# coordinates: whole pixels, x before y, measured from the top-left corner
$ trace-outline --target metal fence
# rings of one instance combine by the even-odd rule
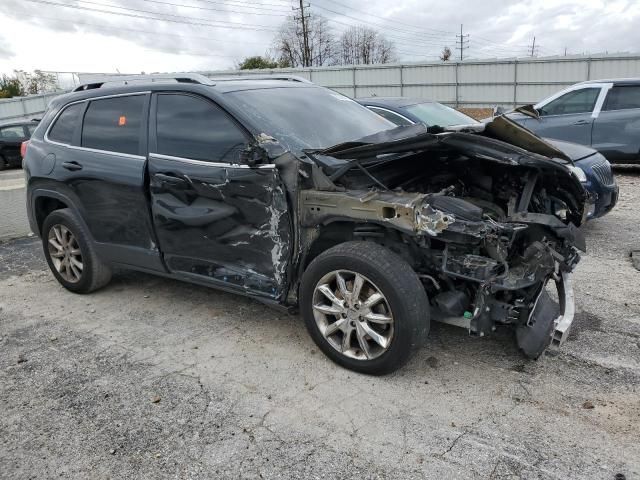
[[[584,80],[629,77],[640,77],[640,55],[600,55],[596,56],[576,56],[472,61],[350,66],[289,69],[201,72],[210,77],[261,74],[294,74],[352,97],[383,96],[406,96],[430,99],[454,106],[465,107],[476,107],[511,106],[535,103],[565,87]]]
[[[600,55],[596,56],[576,56],[490,60],[456,62],[409,63],[405,64],[322,67],[288,69],[200,72],[211,77],[222,76],[238,76],[274,74],[289,74],[301,76],[313,82],[353,97],[382,96],[406,96],[430,99],[458,107],[491,107],[499,105],[509,107],[537,102],[561,89],[583,80],[630,77],[640,77],[640,55]],[[0,122],[36,116],[44,112],[50,100],[60,93],[52,93],[19,98],[0,100]],[[104,79],[105,74],[77,74],[81,84]]]
[[[36,95],[32,95],[25,97],[17,97],[9,99],[0,99],[0,122],[4,123],[16,120],[29,119],[43,114],[51,100],[63,92],[50,93]]]

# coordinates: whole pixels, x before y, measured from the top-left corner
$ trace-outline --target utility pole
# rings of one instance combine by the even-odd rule
[[[308,23],[307,23],[310,16],[309,14],[305,14],[305,8],[310,8],[310,3],[305,5],[303,0],[299,0],[299,8],[292,7],[293,11],[300,10],[300,17],[294,17],[295,21],[300,20],[302,29],[303,40],[302,55],[302,62],[304,67],[311,66],[311,51],[309,46]]]
[[[464,35],[463,32],[463,26],[461,23],[460,30],[460,34],[456,36],[457,40],[456,41],[456,48],[458,48],[460,52],[460,61],[463,61],[463,51],[468,48],[470,47],[468,47],[469,39],[468,41],[469,34]]]
[[[536,38],[534,35],[533,39],[531,47],[530,45],[530,49],[529,53],[531,57],[537,56],[537,52],[536,48],[540,48],[538,47],[540,46],[536,47]]]

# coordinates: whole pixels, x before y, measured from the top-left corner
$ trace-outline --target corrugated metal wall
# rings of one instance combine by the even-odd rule
[[[448,104],[463,107],[492,107],[497,105],[510,106],[535,103],[560,90],[580,81],[596,79],[631,77],[640,77],[640,55],[604,55],[600,56],[576,56],[541,58],[525,58],[489,61],[439,62],[435,63],[342,67],[319,67],[299,69],[288,69],[202,72],[210,77],[241,75],[290,74],[304,77],[319,85],[325,86],[352,97],[381,96],[407,96],[431,99]]]
[[[605,55],[587,57],[583,56],[540,58],[526,58],[490,61],[440,62],[432,63],[342,67],[320,67],[316,68],[203,72],[207,76],[220,76],[282,74],[298,75],[352,97],[381,96],[406,96],[430,99],[455,106],[466,107],[492,107],[497,105],[510,106],[534,103],[568,86],[583,80],[631,77],[640,77],[640,55]],[[48,103],[56,94],[46,94],[12,99],[0,100],[0,122],[26,118],[43,113]],[[78,74],[81,83],[98,80],[98,74]]]
[[[0,99],[0,122],[4,123],[16,120],[29,119],[44,113],[50,101],[61,93],[49,93],[47,94],[33,95],[25,97],[19,97],[8,99]]]

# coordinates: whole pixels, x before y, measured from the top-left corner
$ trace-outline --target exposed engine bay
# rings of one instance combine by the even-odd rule
[[[578,250],[585,250],[584,238],[577,228],[583,221],[585,193],[560,156],[556,159],[526,150],[491,137],[491,133],[429,132],[402,136],[402,128],[382,133],[381,137],[308,154],[320,168],[313,176],[324,177],[320,187],[300,191],[302,227],[340,228],[341,222],[355,222],[353,237],[381,243],[404,258],[421,278],[430,300],[432,319],[468,328],[471,333],[483,336],[504,325],[516,328],[519,347],[530,357],[539,357],[555,335],[560,344],[566,337],[573,313],[569,274],[579,261]],[[559,308],[545,288],[553,283],[557,285]],[[535,137],[526,141],[533,145],[539,139]],[[540,139],[542,150],[549,147]]]

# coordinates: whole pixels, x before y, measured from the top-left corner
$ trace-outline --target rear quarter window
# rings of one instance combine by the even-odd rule
[[[139,155],[140,151],[140,144],[142,129],[143,110],[146,98],[145,94],[101,99],[91,101],[85,115],[82,130],[81,143],[83,147],[112,152]]]
[[[71,144],[73,139],[73,135],[84,107],[83,102],[66,107],[58,116],[48,134],[48,139],[60,143],[67,144]]]
[[[615,86],[608,92],[604,107],[605,111],[632,109],[636,109],[640,108],[640,86]]]

